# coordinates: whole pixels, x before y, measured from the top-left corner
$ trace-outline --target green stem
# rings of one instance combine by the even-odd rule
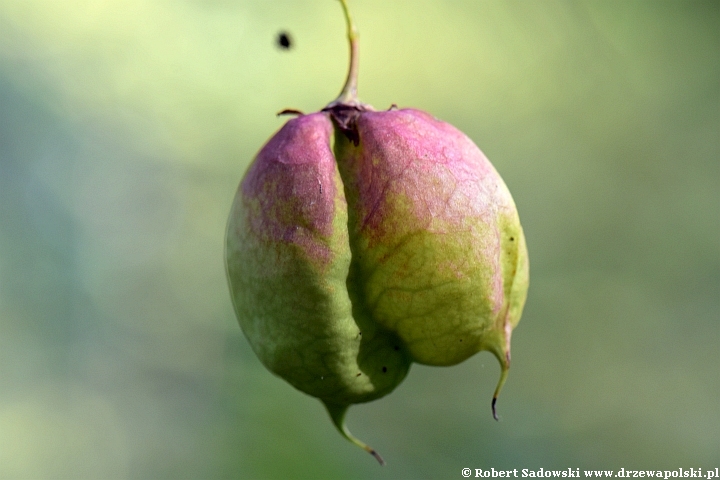
[[[354,106],[359,105],[357,94],[358,75],[359,69],[358,32],[350,14],[346,0],[339,0],[342,6],[346,21],[347,37],[349,42],[350,52],[350,64],[345,84],[338,98],[329,105],[330,106],[341,104]]]
[[[345,425],[345,416],[350,405],[341,405],[323,402],[325,405],[329,413],[334,424],[342,436],[351,442],[369,453],[384,467],[385,463],[381,456],[372,448],[352,435]]]

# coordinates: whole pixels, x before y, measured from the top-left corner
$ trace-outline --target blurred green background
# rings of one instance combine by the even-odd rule
[[[486,351],[453,368],[413,367],[407,379],[391,396],[350,410],[349,429],[385,455],[386,468],[338,436],[320,403],[267,372],[253,354],[234,319],[222,263],[225,220],[238,183],[254,154],[286,119],[274,117],[283,108],[317,111],[338,95],[346,72],[347,50],[341,9],[334,0],[0,0],[0,478],[239,478],[244,479],[309,478],[461,478],[461,468],[714,468],[720,465],[720,2],[594,1],[350,0],[361,35],[360,98],[380,109],[394,104],[426,110],[467,132],[494,163],[515,196],[527,236],[531,263],[531,289],[522,322],[513,336],[513,368],[498,405],[501,422],[491,419],[490,399],[500,368]],[[274,36],[286,28],[296,42],[290,52],[277,49]]]

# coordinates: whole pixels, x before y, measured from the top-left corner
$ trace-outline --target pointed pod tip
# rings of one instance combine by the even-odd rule
[[[326,409],[327,409],[336,428],[342,436],[352,443],[370,453],[378,462],[381,466],[385,466],[385,462],[378,452],[368,445],[358,439],[351,434],[345,425],[345,416],[350,405],[341,405],[324,402]]]
[[[499,418],[497,414],[496,407],[496,403],[501,390],[507,378],[508,370],[507,366],[503,366],[502,372],[495,391],[493,397],[491,404],[493,418],[497,421],[499,421]]]
[[[491,341],[486,344],[485,349],[490,351],[500,363],[500,377],[496,386],[491,405],[494,419],[499,421],[500,419],[495,408],[496,403],[510,370],[510,335],[512,331],[512,326],[506,322],[503,334],[492,337]]]
[[[374,449],[370,449],[369,452],[379,463],[381,466],[385,466],[386,464],[386,462],[384,460]]]
[[[497,357],[500,361],[501,367],[501,374],[494,392],[491,404],[492,413],[493,417],[496,421],[499,421],[499,417],[496,410],[496,403],[503,386],[507,378],[509,372],[510,362],[510,354],[509,349],[502,356],[501,352],[493,352]]]

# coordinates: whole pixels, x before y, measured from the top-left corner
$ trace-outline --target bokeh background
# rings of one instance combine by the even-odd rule
[[[233,316],[222,262],[225,221],[237,184],[258,148],[286,121],[274,115],[283,108],[317,111],[338,94],[346,73],[347,49],[340,5],[334,0],[0,0],[0,478],[122,479],[461,478],[461,468],[712,468],[720,466],[720,2],[594,1],[350,0],[361,35],[360,98],[382,109],[394,104],[422,108],[466,131],[496,165],[514,195],[527,236],[531,262],[531,288],[524,316],[513,337],[513,368],[498,405],[501,422],[492,421],[489,402],[500,368],[487,351],[452,369],[414,366],[406,380],[391,396],[350,410],[348,427],[386,456],[385,468],[338,436],[320,403],[267,372],[252,353]],[[289,52],[277,48],[274,37],[286,29],[295,41]]]

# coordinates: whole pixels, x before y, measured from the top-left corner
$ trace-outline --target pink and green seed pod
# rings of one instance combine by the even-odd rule
[[[528,289],[528,255],[515,204],[501,177],[476,145],[458,129],[421,111],[410,109],[378,111],[358,102],[355,93],[357,59],[356,38],[345,7],[351,43],[351,72],[341,97],[320,112],[291,119],[261,149],[241,183],[232,206],[226,237],[226,265],[231,294],[240,326],[264,366],[300,390],[322,400],[342,435],[382,460],[372,449],[350,435],[343,423],[348,406],[386,396],[402,382],[412,362],[441,366],[455,365],[482,350],[490,350],[501,361],[502,375],[493,399],[493,407],[510,365],[510,334],[519,321]]]

